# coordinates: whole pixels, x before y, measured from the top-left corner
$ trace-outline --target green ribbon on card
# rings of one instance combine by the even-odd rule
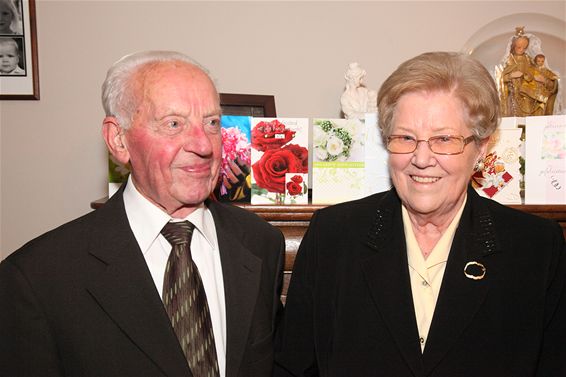
[[[336,161],[332,162],[328,162],[314,161],[313,164],[313,168],[365,168],[365,162],[340,162]]]

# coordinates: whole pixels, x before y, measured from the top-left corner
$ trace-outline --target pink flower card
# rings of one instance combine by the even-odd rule
[[[213,195],[220,201],[243,202],[250,202],[251,194],[251,180],[250,176],[251,166],[251,149],[250,145],[251,133],[251,117],[247,116],[223,115],[221,118],[222,130],[222,160],[218,183]]]

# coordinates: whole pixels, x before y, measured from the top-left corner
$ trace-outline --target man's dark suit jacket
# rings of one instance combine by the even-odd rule
[[[192,376],[143,256],[128,223],[120,190],[101,208],[31,241],[0,264],[0,376]],[[284,241],[282,233],[246,210],[213,202],[207,203],[215,220],[221,258],[225,291],[227,332],[226,377],[270,376],[273,360],[272,342],[276,317],[280,309],[280,295],[284,254]]]
[[[517,211],[480,197],[470,188],[467,202],[453,241],[425,350],[421,353],[412,297],[400,201],[394,190],[363,199],[327,208],[315,214],[298,252],[287,298],[284,319],[276,352],[275,376],[420,377],[478,377],[566,376],[566,253],[562,231],[556,223]],[[471,261],[482,263],[486,269],[486,276],[479,281],[465,277],[464,266]],[[470,269],[470,273],[478,277],[482,271]]]

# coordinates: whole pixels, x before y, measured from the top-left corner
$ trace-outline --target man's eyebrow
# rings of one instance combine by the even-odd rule
[[[218,108],[218,109],[213,110],[206,113],[204,115],[205,119],[207,117],[220,116],[222,113],[222,109]]]

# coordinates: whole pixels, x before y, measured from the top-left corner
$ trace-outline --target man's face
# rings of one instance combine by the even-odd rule
[[[136,75],[134,88],[137,99],[137,107],[132,118],[132,125],[125,133],[125,146],[129,154],[134,184],[145,197],[174,217],[185,217],[209,196],[217,181],[221,158],[221,143],[220,108],[218,95],[214,86],[207,75],[199,69],[186,63],[174,62],[167,62],[143,68]]]

